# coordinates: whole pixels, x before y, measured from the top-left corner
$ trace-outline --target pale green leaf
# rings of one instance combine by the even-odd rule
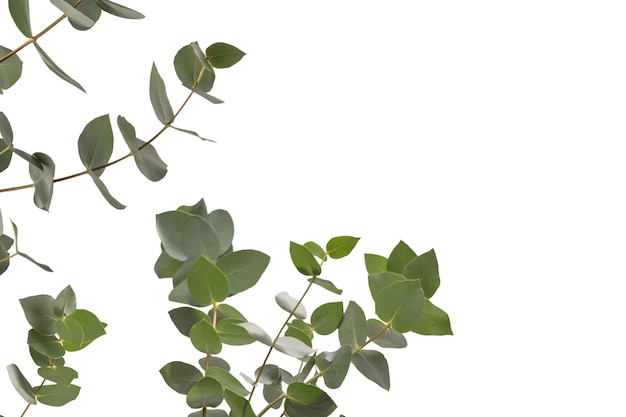
[[[45,64],[52,72],[65,81],[69,83],[85,93],[85,91],[80,83],[79,83],[62,70],[47,54],[39,45],[37,42],[32,42],[41,58]],[[64,3],[63,0],[57,0],[59,1]]]
[[[373,343],[385,348],[403,348],[407,346],[407,341],[404,335],[389,327],[384,323],[375,319],[370,319],[367,321],[368,331],[368,338],[373,339]]]
[[[174,118],[174,114],[167,96],[165,85],[162,78],[159,74],[155,64],[153,62],[150,78],[150,85],[149,90],[151,102],[156,115],[160,122],[166,125],[170,124]]]
[[[220,367],[213,365],[207,369],[205,376],[211,377],[218,381],[224,388],[229,390],[240,396],[247,396],[249,393],[241,383],[231,374],[226,370]]]
[[[281,292],[275,296],[275,300],[278,305],[284,310],[289,313],[293,313],[294,316],[300,319],[306,319],[307,313],[305,307],[300,303],[298,299],[292,297],[286,292]]]
[[[327,387],[333,389],[339,388],[347,375],[350,366],[352,353],[349,345],[344,345],[334,352],[323,352],[317,355],[315,359],[315,363],[322,374],[322,376]]]
[[[0,63],[0,96],[4,90],[8,89],[18,81],[22,73],[22,62],[16,54],[14,54]],[[3,57],[12,51],[0,45],[0,57]]]
[[[240,323],[237,323],[237,325],[245,329],[251,337],[269,346],[273,345],[272,344],[272,340],[270,336],[261,328],[257,325],[249,322],[244,322]]]
[[[48,272],[53,272],[51,268],[49,266],[39,262],[35,260],[30,256],[23,252],[19,252],[19,256],[23,257],[24,258],[33,263],[42,269]]]
[[[229,282],[229,294],[232,295],[242,292],[254,286],[258,281],[266,269],[270,260],[269,256],[261,252],[253,250],[242,250],[227,254],[219,258],[217,262],[217,266],[225,275]]]
[[[29,0],[9,0],[9,10],[14,22],[19,30],[23,33],[25,37],[30,38],[33,36],[31,27],[30,23],[29,4]]]
[[[388,364],[383,354],[377,351],[369,350],[362,350],[352,355],[352,362],[355,366],[363,375],[383,388],[389,391],[390,387],[390,381]]]
[[[178,51],[174,59],[174,65],[176,73],[184,86],[194,91],[209,92],[213,87],[215,79],[215,75],[213,70],[206,58],[202,53],[198,54],[196,50],[200,50],[196,42],[185,46]]]
[[[342,294],[343,290],[340,289],[335,286],[331,281],[319,278],[320,277],[313,277],[308,279],[309,282],[312,282],[317,285],[335,294],[340,295]]]
[[[357,350],[365,343],[367,336],[367,324],[364,312],[359,305],[352,301],[351,300],[344,314],[343,319],[338,329],[339,340],[341,345],[350,345],[353,352]]]
[[[121,210],[127,207],[121,203],[113,197],[104,183],[99,177],[99,175],[93,171],[88,169],[88,173],[102,195],[109,204],[115,208]]]
[[[30,404],[37,404],[37,401],[34,395],[33,395],[30,383],[28,382],[18,367],[14,364],[9,364],[7,368],[12,385],[21,396],[26,401]]]
[[[277,339],[275,345],[275,349],[290,356],[300,359],[304,358],[313,354],[315,351],[314,349],[308,346],[303,342],[293,337],[288,336],[284,336]]]
[[[380,255],[370,254],[364,254],[366,269],[369,275],[385,272],[387,271],[387,258]]]
[[[104,172],[105,166],[108,163],[113,151],[114,138],[109,115],[103,115],[94,119],[87,124],[79,136],[78,143],[78,149],[80,158],[83,164],[88,170],[93,171],[95,175],[99,177]]]
[[[125,6],[115,3],[109,0],[94,0],[96,4],[104,11],[108,13],[122,18],[131,19],[142,19],[146,16],[138,12]]]

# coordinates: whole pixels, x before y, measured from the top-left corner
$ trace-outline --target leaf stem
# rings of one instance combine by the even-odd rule
[[[372,342],[379,337],[386,331],[391,327],[391,323],[386,323],[385,327],[384,327],[378,332],[373,336],[370,338],[361,346],[354,352],[351,354],[355,355],[354,354],[359,352],[366,346],[370,343]]]
[[[36,396],[42,388],[46,381],[45,377],[37,389],[33,394]],[[28,403],[24,410],[20,416],[20,417],[24,417],[24,416],[30,407],[30,405],[32,404]]]

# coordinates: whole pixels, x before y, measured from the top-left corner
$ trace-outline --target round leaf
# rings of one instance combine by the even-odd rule
[[[228,281],[222,271],[206,257],[202,256],[195,262],[188,275],[188,285],[191,296],[199,303],[203,305],[210,305],[225,300],[229,294],[229,288]]]
[[[171,362],[162,367],[159,372],[160,372],[167,385],[175,391],[181,394],[187,394],[198,381],[202,379],[202,372],[195,367],[189,364],[183,362],[175,361],[176,362]]]
[[[348,236],[341,236],[339,237],[335,237],[329,240],[326,246],[326,251],[331,258],[335,259],[339,259],[344,257],[350,254],[358,242],[359,238]]]
[[[223,398],[224,389],[218,381],[210,377],[204,377],[194,385],[188,393],[186,400],[190,408],[217,407],[222,402]]]
[[[193,345],[196,349],[204,353],[217,354],[222,350],[222,344],[217,333],[211,324],[207,320],[203,320],[193,325],[190,331],[190,338]]]
[[[299,382],[296,382],[289,385],[287,392],[287,397],[285,401],[285,410],[289,416],[314,417],[327,417],[336,409],[336,405],[332,399],[323,391],[318,387]]]
[[[343,319],[343,302],[330,302],[332,303],[327,303],[320,306],[311,314],[311,325],[314,331],[321,335],[328,335],[335,331],[339,326]]]

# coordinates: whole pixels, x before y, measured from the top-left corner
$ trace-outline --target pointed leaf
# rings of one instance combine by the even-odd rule
[[[74,351],[82,349],[98,338],[105,334],[105,326],[94,314],[89,311],[81,309],[78,309],[73,313],[65,318],[67,319],[71,319],[79,324],[84,334],[83,342],[80,345],[69,342],[71,346],[64,342],[65,349],[69,351]]]
[[[95,3],[104,11],[108,13],[122,18],[131,19],[142,19],[146,16],[134,10],[119,4],[113,2],[109,0],[95,0]]]
[[[228,296],[229,292],[228,281],[222,271],[212,262],[208,258],[201,256],[194,264],[189,273],[188,280],[189,290],[194,300],[203,305],[210,305],[225,300]]]
[[[410,331],[417,323],[424,307],[424,294],[418,281],[398,281],[382,290],[375,299],[376,309],[376,313],[381,320],[390,324],[393,329],[401,333]]]
[[[413,331],[419,334],[426,335],[453,335],[448,314],[427,299],[425,299],[424,307],[421,316],[412,330]]]
[[[162,251],[154,266],[154,270],[158,278],[172,278],[176,273],[180,269],[184,263],[171,257],[166,251]]]
[[[340,237],[335,237],[329,240],[326,246],[326,251],[331,258],[335,259],[339,259],[349,255],[352,251],[358,242],[359,238],[348,236],[338,236]]]
[[[374,338],[373,342],[382,347],[387,348],[403,348],[407,346],[407,342],[404,335],[390,328],[384,323],[375,319],[370,319],[367,321],[368,331],[368,336],[370,339]]]
[[[80,323],[69,317],[55,321],[55,329],[61,340],[65,349],[72,351],[75,346],[82,347],[85,341],[85,334]]]
[[[13,133],[11,125],[8,119],[4,113],[0,111],[0,136],[3,140],[6,145],[11,145],[13,141]],[[0,232],[1,234],[1,229]]]
[[[15,54],[0,63],[0,96],[4,90],[8,89],[18,81],[22,73],[22,62],[16,54]],[[10,53],[12,51],[0,45],[0,58]]]
[[[222,104],[225,102],[224,101],[212,95],[202,91],[196,88],[197,89],[192,89],[192,91],[205,99],[213,104]],[[209,139],[204,139],[207,140]]]
[[[387,271],[387,258],[379,255],[371,254],[365,254],[364,257],[365,259],[366,269],[369,275],[385,272]]]
[[[318,387],[299,382],[296,382],[289,385],[287,389],[287,397],[285,401],[285,411],[289,416],[308,417],[327,417],[336,409],[336,405],[328,395]]]
[[[178,131],[194,136],[202,140],[215,143],[215,141],[211,139],[205,138],[201,136],[197,133],[193,131],[176,127],[177,126],[170,125],[170,127]]]
[[[37,42],[32,42],[41,58],[45,64],[52,72],[65,81],[69,83],[77,88],[82,91],[85,92],[84,88],[77,81],[72,78],[59,67],[47,54],[39,45]],[[63,3],[65,2],[62,0],[57,0]]]
[[[242,323],[246,320],[234,319],[222,319],[217,322],[216,329],[222,343],[237,346],[246,345],[254,342],[255,340],[245,329],[237,324]]]
[[[53,185],[55,170],[55,165],[52,159],[47,155],[43,153],[36,153],[32,156],[41,164],[42,168],[41,170],[34,165],[29,165],[29,174],[34,183],[35,190],[34,195],[34,201],[36,206],[48,212],[53,193]]]
[[[48,358],[53,359],[61,358],[65,354],[65,350],[59,340],[54,335],[44,335],[31,328],[28,334],[27,343],[32,349]]]
[[[29,4],[29,0],[9,0],[9,10],[14,22],[19,30],[23,33],[25,37],[30,38],[33,36],[30,23]]]
[[[275,300],[280,307],[287,312],[292,313],[296,317],[300,319],[305,319],[307,315],[305,307],[301,304],[299,304],[299,300],[290,296],[287,292],[281,292],[275,296]]]
[[[9,364],[7,368],[11,382],[16,390],[22,397],[26,401],[30,404],[37,404],[37,401],[35,397],[32,392],[31,386],[17,366],[18,365],[13,364]]]
[[[339,388],[347,375],[351,361],[352,352],[349,345],[344,345],[334,352],[323,352],[316,356],[315,362],[318,368],[323,374],[324,381],[327,387],[333,389]]]
[[[227,371],[219,367],[215,366],[210,366],[206,372],[206,376],[211,377],[218,381],[224,388],[229,390],[240,396],[247,396],[249,392],[234,376]]]
[[[194,91],[209,92],[213,87],[215,79],[215,75],[213,70],[206,58],[195,42],[185,46],[178,51],[174,59],[174,65],[176,73],[178,77],[184,86]]]
[[[293,242],[290,242],[290,253],[292,261],[297,270],[304,275],[313,276],[321,275],[321,267],[310,250],[303,246]]]
[[[391,272],[383,272],[368,276],[368,283],[371,295],[374,300],[377,298],[381,291],[388,287],[397,282],[406,281],[406,278],[402,275],[397,273]]]
[[[209,316],[203,312],[193,308],[189,307],[182,307],[171,310],[169,314],[172,321],[180,332],[185,336],[189,336],[192,327],[197,323],[203,320],[209,321]]]
[[[243,328],[247,331],[249,335],[258,341],[267,345],[270,346],[272,345],[272,340],[270,336],[261,328],[257,325],[249,322],[244,322],[242,323],[238,323],[237,325]]]
[[[227,68],[233,66],[245,56],[244,52],[233,46],[226,43],[219,42],[213,44],[206,49],[206,55],[211,65],[216,68]]]
[[[55,321],[61,316],[56,315],[54,311],[54,298],[48,295],[39,295],[35,296],[27,297],[19,300],[27,320],[30,325],[38,332],[45,335],[55,335],[54,325]]]
[[[367,324],[364,312],[359,305],[352,301],[351,300],[344,314],[342,322],[339,328],[338,334],[341,345],[350,345],[353,352],[357,351],[365,342],[367,337]]]
[[[171,211],[159,214],[156,218],[157,230],[165,251],[173,258],[180,261],[185,261],[188,259],[195,259],[202,255],[206,255],[210,259],[215,260],[223,253],[222,245],[227,242],[221,242],[217,232],[205,218],[192,214],[181,211]]]
[[[175,361],[176,362],[171,362],[162,367],[159,372],[160,372],[167,385],[175,391],[181,394],[187,394],[197,382],[201,380],[203,376],[201,371],[189,364],[183,362]]]
[[[326,252],[321,246],[314,242],[310,241],[305,243],[303,246],[304,246],[315,256],[322,260],[326,258]]]
[[[78,141],[78,147],[80,159],[86,168],[99,176],[104,172],[104,166],[108,163],[113,151],[114,138],[109,115],[104,115],[94,119],[87,124],[80,135]]]
[[[218,381],[210,377],[204,377],[194,385],[188,393],[186,400],[189,407],[193,408],[216,407],[222,402],[224,389]]]
[[[105,199],[110,205],[119,210],[127,208],[121,203],[111,195],[108,189],[102,180],[100,179],[98,174],[93,171],[88,169],[88,173],[91,178],[94,182],[100,192]]]
[[[216,331],[211,324],[207,320],[203,320],[192,326],[189,336],[194,347],[201,352],[209,354],[217,354],[221,352],[222,348],[222,344]]]
[[[73,3],[71,4],[64,0],[50,0],[52,4],[62,11],[68,18],[73,27],[79,30],[86,30],[91,28],[99,18],[99,13],[100,9],[90,0],[84,0],[77,8],[73,7]],[[98,9],[98,13],[93,10],[94,5]]]
[[[150,78],[150,87],[149,89],[151,102],[156,115],[160,122],[166,125],[172,122],[174,118],[174,114],[167,96],[165,85],[162,78],[159,74],[155,64],[153,62]]]
[[[230,409],[229,417],[256,417],[251,405],[245,398],[227,389],[224,392],[224,397]]]
[[[42,269],[48,272],[53,272],[51,268],[49,266],[38,262],[24,252],[19,252],[19,255],[24,258],[28,260],[36,265]]]
[[[408,279],[419,279],[425,294],[426,298],[431,298],[438,288],[440,284],[440,280],[437,261],[435,253],[432,249],[424,254],[417,256],[413,250],[401,240],[394,249],[389,257],[387,266],[390,271],[395,272],[404,276]]]
[[[389,391],[390,387],[390,381],[388,364],[383,354],[377,351],[367,350],[362,350],[352,355],[352,362],[355,366],[363,375],[383,388]]]
[[[159,156],[156,150],[152,145],[142,141],[137,138],[134,126],[121,116],[118,116],[117,122],[121,133],[129,148],[135,160],[137,166],[140,171],[147,178],[152,181],[159,181],[167,174],[167,166]]]
[[[275,349],[290,356],[300,359],[304,358],[312,354],[316,351],[301,341],[295,338],[288,336],[278,338],[275,345]]]
[[[53,303],[53,311],[56,317],[61,317],[70,315],[76,311],[76,297],[74,291],[69,285],[60,292],[56,298]]]
[[[69,386],[74,379],[78,377],[78,373],[73,369],[68,367],[60,366],[54,366],[52,367],[42,367],[38,369],[38,373],[41,377],[64,386]]]
[[[337,330],[343,319],[343,302],[330,302],[332,303],[327,303],[320,306],[311,314],[311,326],[315,332],[321,335],[327,335],[332,333]]]
[[[73,385],[66,386],[56,384],[52,385],[45,385],[40,388],[35,397],[43,404],[51,406],[62,406],[76,399],[80,391],[80,387]]]
[[[229,294],[232,295],[242,292],[254,286],[258,281],[266,269],[270,261],[270,257],[261,252],[253,250],[243,250],[230,253],[219,258],[217,262],[217,266],[225,275],[229,282]]]
[[[309,278],[308,281],[320,286],[321,287],[335,294],[341,295],[343,291],[335,286],[332,282],[318,277],[313,277],[315,278]]]

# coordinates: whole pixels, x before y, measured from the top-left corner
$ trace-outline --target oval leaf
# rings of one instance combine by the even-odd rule
[[[358,242],[359,238],[348,236],[341,236],[339,237],[335,237],[329,240],[326,246],[326,251],[331,258],[335,259],[339,259],[349,255],[352,251]]]
[[[108,0],[94,0],[97,6],[98,6],[104,11],[108,13],[122,18],[131,19],[142,19],[146,16],[138,12],[125,6],[118,4]]]
[[[335,389],[341,386],[348,372],[351,361],[352,352],[349,345],[344,345],[334,352],[324,352],[316,356],[315,362],[323,377],[325,383],[328,388]]]
[[[367,321],[368,331],[368,336],[373,342],[382,347],[387,348],[403,348],[407,346],[407,341],[404,335],[390,328],[381,321],[374,319],[370,319]]]
[[[314,331],[321,335],[327,335],[337,330],[343,319],[343,302],[330,302],[332,303],[327,303],[320,306],[311,314],[311,325]]]
[[[78,377],[78,372],[71,368],[62,366],[55,366],[51,367],[42,367],[38,369],[38,373],[41,377],[64,386],[69,386],[74,379]]]
[[[80,135],[78,141],[78,148],[80,158],[85,167],[99,177],[104,171],[104,166],[108,163],[113,151],[114,138],[109,115],[104,115],[94,119],[87,124]]]
[[[353,352],[358,350],[365,342],[367,337],[367,324],[364,312],[359,305],[352,301],[351,300],[344,314],[342,322],[338,330],[338,334],[341,345],[350,345]]]
[[[19,300],[27,320],[34,330],[44,335],[55,335],[54,325],[55,321],[61,316],[54,313],[54,305],[55,299],[48,295],[38,295],[36,296],[27,297]]]
[[[217,263],[218,268],[224,273],[229,282],[229,294],[232,295],[242,292],[254,286],[265,271],[268,265],[270,260],[269,256],[261,252],[253,250],[243,250],[230,253],[220,257]]]
[[[209,321],[208,315],[203,312],[193,308],[189,307],[182,307],[171,310],[169,314],[172,321],[175,325],[178,330],[185,336],[189,336],[191,328],[197,323],[203,320]]]
[[[217,333],[211,324],[207,320],[203,320],[193,325],[190,331],[190,338],[194,347],[201,352],[209,354],[218,354],[222,349],[222,344]]]
[[[327,417],[336,409],[336,405],[330,397],[326,393],[316,386],[298,382],[294,382],[287,387],[287,397],[285,401],[285,410],[289,416],[315,417]]]
[[[308,346],[303,342],[293,337],[287,336],[277,338],[275,349],[290,356],[300,359],[307,357],[314,353],[316,351],[314,349]]]
[[[363,375],[383,388],[389,391],[390,387],[390,381],[388,364],[383,354],[377,351],[367,350],[362,350],[352,355],[352,362],[355,366]]]
[[[193,265],[188,275],[188,285],[191,296],[199,303],[206,306],[225,300],[228,296],[229,290],[228,281],[222,271],[206,257],[201,256]]]
[[[26,401],[30,404],[37,404],[37,401],[35,397],[32,392],[31,386],[17,366],[18,365],[13,364],[9,364],[7,368],[11,382],[16,390],[22,397]]]
[[[195,91],[196,90],[203,92],[209,92],[213,87],[215,79],[215,75],[213,70],[204,56],[199,56],[194,47],[198,47],[196,42],[181,48],[177,53],[174,59],[174,65],[176,73],[178,77],[184,86]]]
[[[73,385],[66,386],[55,384],[53,385],[45,385],[38,389],[36,396],[39,402],[46,405],[53,406],[62,406],[76,399],[80,391],[80,387]]]
[[[0,63],[0,95],[4,90],[8,89],[18,81],[22,73],[22,62],[16,54],[14,54]],[[2,46],[0,46],[0,57],[4,57],[12,51]]]
[[[249,322],[243,322],[241,323],[237,323],[237,325],[243,328],[247,331],[249,335],[258,341],[267,345],[270,346],[272,345],[272,340],[270,336],[261,328],[257,325]]]
[[[80,90],[85,92],[84,88],[77,81],[72,78],[59,67],[46,53],[39,45],[37,42],[33,42],[34,45],[41,58],[47,67],[56,75],[60,78],[74,86]]]
[[[290,253],[292,261],[297,270],[304,275],[311,276],[316,276],[321,274],[321,267],[309,249],[302,245],[290,241]]]
[[[159,372],[160,372],[167,385],[175,391],[181,394],[187,394],[196,383],[202,379],[202,372],[192,365],[182,362],[174,361],[176,362],[171,362],[162,367]]]
[[[210,377],[204,377],[194,385],[188,393],[186,400],[189,407],[193,408],[216,407],[222,402],[224,389],[218,381]]]
[[[419,282],[406,280],[397,282],[381,290],[375,299],[376,309],[376,313],[380,319],[387,323],[390,323],[392,328],[401,333],[409,332],[417,323],[424,307],[424,293],[420,286]]]
[[[28,38],[32,38],[33,34],[32,33],[30,22],[29,5],[29,0],[9,0],[9,10],[14,22],[19,30]]]
[[[218,381],[224,388],[229,390],[240,396],[247,396],[249,392],[235,377],[226,370],[216,366],[210,366],[206,372],[206,376],[211,377]]]
[[[43,169],[40,169],[34,165],[30,164],[29,167],[29,174],[34,183],[35,192],[34,193],[34,202],[37,207],[48,212],[53,193],[53,189],[55,169],[55,165],[52,159],[47,155],[43,153],[34,153],[32,156],[40,163]]]
[[[206,55],[211,65],[216,68],[225,68],[233,66],[245,56],[244,52],[233,46],[226,43],[219,42],[213,44],[206,49]]]
[[[280,307],[284,310],[292,314],[296,317],[302,320],[305,319],[307,315],[305,307],[300,303],[298,299],[292,297],[286,292],[281,292],[275,296],[275,300]]]
[[[156,115],[160,122],[166,125],[173,122],[174,114],[167,96],[165,85],[162,78],[159,74],[155,64],[153,62],[150,78],[150,83],[149,90],[151,102]]]

